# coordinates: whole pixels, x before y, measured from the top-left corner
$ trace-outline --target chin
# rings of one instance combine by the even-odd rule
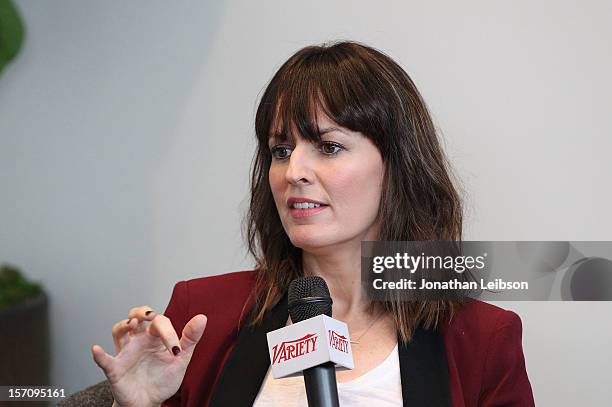
[[[305,251],[312,252],[318,252],[322,254],[327,249],[336,247],[336,245],[346,242],[348,239],[343,239],[338,236],[327,234],[320,234],[315,235],[311,233],[293,233],[289,235],[291,241],[294,246],[300,248]]]
[[[336,241],[327,236],[321,236],[320,234],[316,236],[311,233],[293,233],[289,235],[291,241],[293,245],[304,250],[309,250],[321,248],[333,245]]]
[[[330,244],[319,239],[305,239],[299,238],[301,239],[290,239],[293,245],[304,250],[309,251],[320,248],[325,247],[330,245]]]

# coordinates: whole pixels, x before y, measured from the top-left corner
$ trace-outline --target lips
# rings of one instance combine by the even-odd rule
[[[318,207],[308,208],[291,208],[290,211],[292,218],[296,219],[307,218],[326,210],[327,206],[328,205],[322,205]]]
[[[292,208],[294,203],[310,203],[317,204],[321,206],[328,206],[328,205],[321,201],[304,197],[290,197],[287,201],[287,203],[288,207]]]

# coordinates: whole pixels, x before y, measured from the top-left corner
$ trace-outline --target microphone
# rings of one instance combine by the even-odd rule
[[[332,316],[332,302],[326,282],[321,277],[313,276],[295,279],[290,284],[288,294],[288,307],[292,322],[297,323],[321,315]],[[309,407],[339,407],[339,401],[334,362],[328,361],[318,365],[304,369],[303,373],[308,403]]]
[[[267,333],[268,345],[271,362],[272,375],[275,379],[302,373],[304,377],[306,393],[309,407],[339,407],[339,403],[335,370],[335,364],[349,369],[354,369],[348,326],[343,322],[331,318],[332,310],[332,302],[327,285],[320,276],[297,278],[290,283],[288,294],[288,308],[293,324]]]

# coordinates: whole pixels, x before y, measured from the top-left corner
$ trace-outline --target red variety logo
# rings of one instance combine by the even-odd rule
[[[276,345],[273,348],[273,360],[272,364],[278,363],[302,356],[316,350],[317,334],[308,334],[303,337],[292,341],[286,341]]]
[[[333,348],[345,353],[349,353],[348,349],[349,343],[346,336],[341,335],[336,332],[332,330],[329,330],[329,345]]]

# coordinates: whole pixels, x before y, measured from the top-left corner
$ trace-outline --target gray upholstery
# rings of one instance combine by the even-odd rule
[[[60,402],[57,406],[62,407],[111,407],[114,399],[108,381],[105,380],[76,393],[75,393],[66,399]]]

